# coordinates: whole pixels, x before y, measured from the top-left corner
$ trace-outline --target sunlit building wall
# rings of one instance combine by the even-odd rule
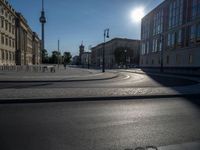
[[[119,66],[116,61],[115,52],[123,50],[123,51],[127,50],[126,58],[127,64],[135,66],[133,65],[139,65],[139,56],[140,44],[140,40],[136,40],[123,38],[115,38],[105,43],[105,67],[108,68],[112,69],[113,68],[118,68]],[[96,68],[102,68],[103,54],[104,43],[102,43],[96,46],[91,49],[92,52],[91,57],[91,64]],[[123,58],[124,60],[125,62],[125,58]]]
[[[15,65],[15,11],[9,3],[5,0],[0,0],[0,65]]]
[[[37,34],[32,31],[28,24],[26,20],[21,13],[15,13],[17,14],[16,21],[16,64],[19,65],[27,65],[40,64],[41,60],[40,44],[41,45],[40,39],[39,39]]]
[[[161,67],[161,61],[163,61],[163,66],[166,68],[200,68],[200,7],[200,0],[166,0],[153,10],[142,19],[141,39],[140,58],[140,67]],[[161,51],[163,51],[163,55],[161,55]]]
[[[33,44],[32,42],[33,46],[32,48],[33,52],[31,53],[33,53],[32,57],[32,61],[34,65],[40,64],[41,62],[41,41],[38,36],[37,33],[33,32],[33,38],[32,36],[33,40]]]

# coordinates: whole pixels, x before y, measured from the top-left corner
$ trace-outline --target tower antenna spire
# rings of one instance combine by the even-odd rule
[[[44,26],[46,22],[46,20],[44,8],[44,0],[42,0],[42,7],[41,16],[39,20],[41,24],[41,34],[42,38],[41,43],[41,50],[42,52],[45,48],[45,40],[44,42],[45,38],[44,40],[44,34],[45,30],[44,32]]]
[[[42,0],[42,11],[44,11],[44,0]]]

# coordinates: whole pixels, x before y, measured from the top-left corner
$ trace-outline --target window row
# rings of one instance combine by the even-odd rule
[[[164,48],[167,49],[174,49],[180,47],[185,47],[194,45],[195,43],[199,43],[200,41],[200,23],[197,24],[195,24],[186,28],[182,28],[178,30],[170,32],[165,36],[165,41],[164,38],[162,36],[158,36],[153,38],[152,40],[148,40],[147,42],[142,42],[141,49],[141,54],[144,55],[152,52],[153,53],[161,51],[163,46],[164,41],[166,45]]]
[[[142,36],[142,38],[141,36],[142,40],[148,39],[150,35],[150,19],[145,19],[144,21],[143,19],[142,26],[142,34],[141,32]]]
[[[172,59],[168,54],[164,59],[164,64],[168,65],[172,64],[176,63],[175,64],[179,65],[183,62],[180,61],[183,60],[181,55],[177,54],[176,54],[175,58],[173,57]],[[141,62],[142,66],[144,64],[148,65],[149,64],[153,65],[160,64],[161,64],[160,58],[162,57],[160,56],[158,56],[156,60],[156,58],[152,59],[150,59],[146,58],[145,61],[141,58]],[[194,55],[190,54],[186,57],[188,58],[186,59],[188,64],[193,64],[194,60],[193,61],[193,56]]]
[[[180,25],[183,23],[183,0],[175,0],[171,1],[171,2],[169,6],[169,20],[168,25],[169,23],[169,29]]]
[[[154,14],[153,23],[153,35],[155,35],[159,34],[163,32],[163,23],[164,25],[163,19],[164,15],[163,14],[163,9],[160,10]]]
[[[3,28],[10,33],[15,34],[15,26],[10,23],[2,18],[0,18],[0,27]]]
[[[200,0],[192,0],[191,11],[191,19],[195,19],[196,17],[200,17]]]
[[[13,52],[8,51],[4,50],[1,50],[1,53],[0,58],[2,61],[7,60],[14,61],[15,59],[15,53]]]
[[[1,42],[0,43],[3,45],[9,46],[15,48],[15,39],[9,38],[10,37],[3,35],[5,34],[1,34]]]
[[[14,23],[15,22],[15,18],[12,14],[5,10],[5,9],[1,4],[0,6],[0,15],[2,16],[6,16],[4,17],[10,21],[10,22]]]

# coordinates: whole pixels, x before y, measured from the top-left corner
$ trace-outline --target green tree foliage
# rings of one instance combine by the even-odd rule
[[[63,63],[65,64],[69,64],[71,61],[72,56],[70,52],[64,52],[63,57]]]
[[[44,64],[49,62],[49,58],[48,53],[46,49],[42,50],[42,63]]]
[[[115,60],[118,65],[125,64],[125,62],[126,54],[127,56],[130,50],[128,49],[130,48],[122,47],[118,47],[120,48],[116,48],[115,51],[114,56],[115,54]],[[127,54],[125,52],[125,50],[127,50]]]
[[[58,62],[58,58],[60,57],[60,52],[56,51],[52,51],[52,55],[50,59],[50,63],[55,64],[59,63]]]

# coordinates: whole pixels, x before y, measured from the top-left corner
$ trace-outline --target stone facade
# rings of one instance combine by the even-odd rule
[[[138,40],[127,39],[121,38],[114,38],[116,39],[112,39],[112,40],[105,43],[105,67],[108,68],[112,69],[113,68],[118,68],[118,67],[123,64],[119,64],[116,60],[116,51],[122,51],[122,56],[126,51],[126,63],[129,65],[139,65],[139,59],[140,41]],[[103,53],[103,49],[104,43],[102,43],[92,48],[91,61],[92,65],[96,68],[100,68],[102,67]],[[123,58],[121,59],[125,59],[124,55]],[[122,62],[124,63],[125,60]]]
[[[42,63],[41,60],[42,62],[41,57],[41,41],[38,36],[37,33],[33,32],[33,38],[32,36],[33,40],[33,54],[32,58],[33,60],[32,61],[34,65],[41,64]]]
[[[15,11],[8,2],[4,0],[0,0],[0,65],[15,65],[15,20],[16,14],[15,16]]]
[[[26,65],[39,64],[41,63],[40,40],[36,34],[31,29],[28,24],[26,20],[21,13],[17,13],[6,0],[0,0],[0,65]]]
[[[161,66],[163,61],[163,68],[175,68],[179,69],[184,68],[200,68],[200,7],[200,0],[166,0],[162,3],[143,18],[142,21],[141,43],[140,64],[141,67],[152,67],[157,68]]]
[[[85,68],[90,66],[91,62],[91,52],[84,52],[83,54],[82,52],[81,59],[81,63],[82,67],[84,67]]]

